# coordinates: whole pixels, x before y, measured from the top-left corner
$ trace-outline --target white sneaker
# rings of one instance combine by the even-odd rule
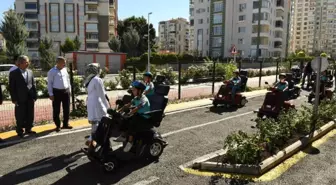
[[[123,150],[125,152],[129,152],[131,149],[133,144],[129,142],[127,142],[127,143]]]
[[[125,142],[126,140],[126,138],[122,136],[120,136],[113,141],[118,142]]]

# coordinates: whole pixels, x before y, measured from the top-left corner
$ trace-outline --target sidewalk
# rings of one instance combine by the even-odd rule
[[[204,83],[202,84],[196,84],[184,86],[181,86],[181,98],[183,99],[209,95],[212,94],[212,83]],[[52,102],[47,98],[45,99],[38,99],[35,103],[35,122],[49,121],[52,120]],[[8,126],[11,125],[15,125],[14,106],[11,102],[7,101],[0,106],[0,127]],[[111,105],[113,107],[116,100],[120,97],[127,93],[125,90],[117,90],[115,91],[107,91],[107,95],[108,95],[110,99]],[[176,85],[172,86],[169,94],[169,100],[173,100],[178,98],[178,89]],[[249,78],[247,86],[252,87],[258,87],[259,83],[259,77]],[[266,76],[262,77],[261,85],[264,86],[264,81],[273,82],[276,80],[274,75],[272,76]],[[215,85],[215,92],[217,92],[219,88],[222,84],[222,82],[216,82]],[[85,100],[88,95],[83,95],[76,97],[79,99]]]
[[[205,106],[213,104],[211,103],[213,102],[209,99],[202,99],[200,100],[185,102],[177,104],[169,104],[166,108],[165,112],[168,113],[172,113],[178,111]],[[55,126],[54,124],[47,124],[45,125],[37,126],[32,129],[33,131],[37,132],[38,136],[39,137],[47,135],[57,134],[54,132]],[[74,120],[69,123],[70,125],[74,127],[74,129],[73,130],[86,128],[90,127],[90,126],[87,119],[77,119],[79,120]],[[16,132],[13,130],[14,131],[3,132],[5,133],[0,133],[0,138],[7,140],[11,142],[15,141],[20,142],[20,140],[17,136]],[[259,91],[248,92],[242,93],[248,98],[264,95],[268,91],[266,90],[257,90]],[[63,130],[59,133],[65,133],[71,131],[63,131]],[[24,140],[26,139],[21,139]]]

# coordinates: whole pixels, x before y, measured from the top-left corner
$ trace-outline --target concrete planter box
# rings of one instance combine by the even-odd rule
[[[296,153],[308,144],[320,138],[336,127],[335,121],[333,121],[326,124],[319,129],[314,132],[313,138],[309,139],[309,135],[306,136],[287,147],[280,151],[276,154],[268,158],[263,161],[258,165],[253,165],[231,164],[224,164],[220,162],[215,162],[217,158],[224,156],[227,152],[224,150],[220,150],[214,154],[200,161],[196,161],[192,164],[192,168],[200,170],[229,173],[238,174],[244,174],[249,175],[260,176]]]

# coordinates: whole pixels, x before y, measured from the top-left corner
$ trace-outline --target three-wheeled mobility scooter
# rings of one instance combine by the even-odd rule
[[[267,92],[263,103],[263,104],[259,110],[253,112],[257,113],[257,117],[259,118],[263,118],[264,116],[269,118],[273,118],[276,119],[279,115],[282,109],[286,110],[284,111],[291,109],[291,108],[295,109],[295,105],[285,100],[285,96],[284,94],[285,92],[280,91],[273,87],[268,88],[269,92]],[[268,82],[265,82],[266,85],[268,85]]]
[[[248,72],[245,70],[241,70],[239,73],[239,75],[241,79],[240,87],[237,91],[235,95],[235,98],[234,103],[233,103],[231,94],[233,85],[231,81],[228,80],[224,81],[224,83],[220,88],[218,92],[214,97],[213,102],[214,107],[216,107],[219,105],[232,105],[236,106],[237,105],[241,107],[245,106],[245,105],[248,101],[245,96],[244,96],[240,93],[246,91],[246,87],[248,79]]]
[[[133,145],[129,153],[119,149],[115,150],[112,150],[110,138],[118,136],[120,132],[121,125],[129,119],[128,115],[120,113],[117,110],[109,109],[109,117],[104,117],[98,126],[97,130],[93,136],[93,140],[97,143],[95,146],[91,145],[87,148],[81,149],[88,157],[90,161],[99,163],[105,172],[112,172],[116,170],[117,166],[121,164],[122,161],[127,161],[136,158],[142,158],[152,160],[157,160],[161,155],[164,149],[168,144],[154,128],[155,127],[159,127],[162,121],[165,116],[164,111],[168,102],[168,94],[171,87],[167,85],[157,84],[154,89],[156,90],[149,100],[151,111],[143,114],[150,115],[149,121],[152,126],[149,128],[145,128],[134,135]],[[125,147],[126,143],[125,141],[121,147],[121,148]]]
[[[291,73],[287,73],[286,76],[286,80],[288,83],[288,99],[295,99],[299,97],[301,92],[301,88],[299,86],[295,85],[295,80],[294,82],[293,74]]]

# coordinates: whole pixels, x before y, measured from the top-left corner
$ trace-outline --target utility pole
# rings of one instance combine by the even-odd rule
[[[150,72],[150,56],[151,52],[150,43],[150,23],[149,19],[151,14],[153,13],[151,12],[149,12],[148,15],[148,61],[147,68],[147,72]]]
[[[256,58],[259,63],[259,58],[260,54],[259,56],[260,40],[261,24],[261,14],[262,0],[259,0],[258,15],[258,26],[257,41],[256,57]],[[261,87],[261,83],[262,69],[262,64],[261,62],[263,61],[260,61],[260,65],[259,78],[259,87]],[[261,52],[260,53],[261,55]]]

